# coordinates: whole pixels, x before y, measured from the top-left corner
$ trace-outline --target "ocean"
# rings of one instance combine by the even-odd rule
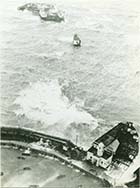
[[[140,123],[140,30],[140,4],[139,0],[76,0],[53,0],[35,0],[31,1],[25,0],[6,0],[1,1],[0,12],[1,25],[0,34],[1,40],[0,49],[1,53],[0,57],[1,63],[1,126],[14,126],[27,127],[69,139],[84,147],[89,147],[94,139],[120,121],[131,121],[139,125]],[[18,7],[29,2],[41,2],[55,5],[65,13],[65,21],[60,23],[42,21],[39,17],[34,15],[30,12],[17,10]],[[83,45],[79,48],[73,48],[72,41],[75,32],[80,36]]]

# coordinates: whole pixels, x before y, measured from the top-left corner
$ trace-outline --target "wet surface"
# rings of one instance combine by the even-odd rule
[[[0,17],[2,21],[1,31],[2,41],[0,45],[1,52],[2,72],[2,119],[2,124],[6,125],[31,127],[39,130],[43,130],[50,134],[58,135],[75,141],[76,135],[79,135],[78,143],[83,145],[90,144],[93,140],[93,136],[98,136],[98,130],[103,131],[110,128],[108,124],[113,124],[117,121],[127,121],[140,122],[140,78],[139,74],[140,68],[139,60],[140,58],[139,21],[140,17],[139,4],[139,0],[114,1],[108,0],[103,0],[85,1],[79,0],[75,1],[71,0],[67,1],[58,0],[54,2],[60,10],[64,10],[66,19],[63,23],[42,22],[38,17],[28,12],[17,11],[17,8],[26,2],[23,0],[18,1],[16,0],[6,0],[2,2]],[[75,49],[72,45],[72,41],[74,33],[77,33],[82,41],[82,48]],[[89,123],[89,127],[77,123]],[[94,130],[97,125],[99,125],[99,129]]]
[[[70,167],[65,166],[64,164],[59,161],[49,157],[48,158],[28,156],[23,160],[18,156],[21,156],[21,151],[10,149],[2,149],[2,166],[1,164],[3,175],[1,178],[2,183],[2,187],[27,187],[30,185],[38,185],[41,187],[73,187],[77,188],[81,185],[81,188],[89,188],[94,186],[95,188],[104,187],[104,184],[99,180],[95,178],[87,176],[78,170],[76,170]]]

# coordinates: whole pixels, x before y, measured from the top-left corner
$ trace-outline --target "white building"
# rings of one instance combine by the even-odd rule
[[[93,143],[93,146],[88,150],[87,155],[87,160],[91,161],[91,163],[106,169],[111,163],[112,162],[113,154],[115,154],[116,151],[119,145],[119,141],[117,139],[115,140],[108,146],[106,148],[103,142],[97,143]]]

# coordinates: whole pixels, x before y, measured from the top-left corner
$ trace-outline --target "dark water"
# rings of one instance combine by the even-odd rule
[[[140,5],[139,0],[135,0],[117,1],[113,0],[75,1],[42,1],[40,2],[52,3],[65,12],[65,23],[43,22],[39,18],[26,11],[24,12],[17,11],[17,7],[29,1],[6,0],[1,3],[1,11],[0,15],[2,23],[1,34],[0,34],[2,41],[0,45],[1,55],[1,88],[2,94],[1,99],[2,117],[2,125],[22,126],[34,128],[38,130],[43,130],[48,133],[62,136],[74,140],[78,134],[78,143],[84,145],[90,145],[94,137],[105,130],[109,129],[114,122],[123,121],[132,121],[139,125],[140,121],[140,39],[139,35],[140,29]],[[82,47],[78,49],[73,48],[71,44],[72,38],[74,33],[78,33],[82,41]]]
[[[59,161],[55,161],[54,159],[50,158],[35,157],[29,156],[31,157],[26,157],[25,160],[18,159],[19,156],[21,156],[21,152],[19,151],[7,149],[2,149],[2,160],[1,169],[4,175],[1,178],[2,187],[8,187],[12,188],[17,187],[28,187],[31,185],[37,185],[40,187],[52,188],[56,187],[63,188],[61,187],[70,188],[89,188],[93,186],[94,184],[94,188],[102,188],[106,185],[105,184],[97,178],[94,178],[86,175],[81,172],[76,170],[76,169],[68,167],[64,165]],[[31,170],[22,170],[26,167],[26,169],[28,166]]]
[[[140,168],[138,168],[135,173],[137,177],[135,180],[135,181],[128,183],[127,186],[131,188],[132,187],[138,188],[140,184]]]

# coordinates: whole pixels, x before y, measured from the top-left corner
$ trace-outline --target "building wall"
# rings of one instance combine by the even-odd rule
[[[101,158],[100,158],[99,162],[99,166],[104,167],[102,168],[106,168],[111,164],[112,160],[112,156],[107,159]]]
[[[105,159],[101,157],[94,156],[93,153],[89,152],[87,152],[87,160],[90,160],[92,164],[96,164],[96,166],[99,166],[106,169],[111,163],[112,161],[112,156],[107,159]]]
[[[98,157],[93,155],[93,153],[89,152],[87,152],[87,160],[90,160],[93,164],[97,162],[99,159]]]

